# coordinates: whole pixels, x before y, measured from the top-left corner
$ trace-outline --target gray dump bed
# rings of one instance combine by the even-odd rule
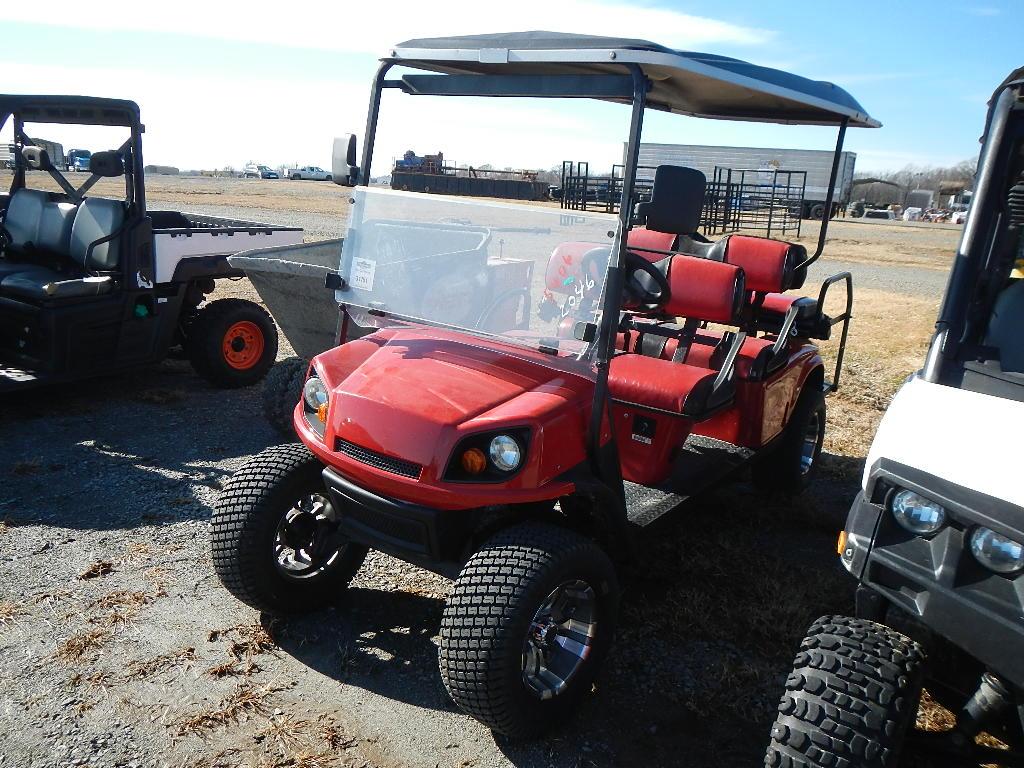
[[[246,251],[229,257],[229,264],[244,271],[294,350],[301,357],[309,359],[334,345],[339,317],[339,310],[334,291],[325,287],[326,274],[337,271],[340,261],[342,239],[335,239],[301,245],[272,247]]]

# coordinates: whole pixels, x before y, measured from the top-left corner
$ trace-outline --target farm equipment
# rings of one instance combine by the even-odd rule
[[[1024,251],[1024,67],[1013,73],[992,97],[978,166],[976,189],[923,368],[905,381],[885,413],[868,455],[862,483],[837,546],[842,563],[858,581],[855,617],[827,616],[815,622],[800,648],[772,733],[765,765],[879,767],[899,766],[902,752],[913,752],[933,765],[1024,766],[1024,497],[1015,450],[1024,429],[1024,279],[1014,269]],[[935,699],[955,715],[954,727],[938,733],[914,730],[923,684]],[[999,738],[1009,750],[977,741],[982,731]]]
[[[845,273],[826,280],[817,300],[793,295],[824,247],[827,220],[814,253],[784,241],[735,236],[712,243],[695,234],[707,180],[699,171],[670,165],[657,168],[649,201],[633,205],[643,115],[650,108],[705,117],[838,126],[833,185],[847,126],[878,126],[841,88],[732,60],[675,51],[645,41],[535,32],[410,41],[396,47],[382,62],[373,88],[361,165],[355,168],[354,137],[335,143],[335,179],[356,178],[351,216],[336,272],[325,276],[337,306],[335,346],[313,357],[292,415],[299,443],[276,446],[251,459],[225,486],[212,520],[212,558],[224,586],[247,604],[272,613],[316,610],[339,598],[371,547],[456,579],[442,622],[439,658],[442,679],[456,705],[494,730],[516,737],[534,735],[575,711],[611,646],[620,595],[618,567],[640,557],[642,529],[745,465],[765,491],[799,492],[815,472],[825,430],[825,395],[837,388],[852,299],[851,278]],[[387,88],[414,94],[602,99],[631,105],[626,162],[618,216],[396,191],[368,186],[381,97]],[[828,338],[841,327],[838,357],[828,376],[814,340]],[[846,309],[835,318],[824,314],[825,293],[838,282],[846,289]],[[393,65],[415,73],[387,78]]]
[[[267,312],[253,302],[229,298],[203,303],[218,279],[243,276],[227,263],[227,255],[259,245],[301,243],[302,230],[168,211],[151,211],[146,205],[139,110],[135,102],[75,96],[0,96],[0,126],[14,119],[14,178],[9,193],[0,196],[0,392],[106,374],[159,361],[177,346],[188,356],[197,372],[219,387],[252,385],[266,373],[277,355],[277,329]],[[89,154],[89,177],[77,185],[62,173],[63,156],[55,156],[28,135],[26,125],[64,124],[123,128],[128,138],[116,149]],[[119,178],[123,191],[117,199],[91,194],[98,182]]]

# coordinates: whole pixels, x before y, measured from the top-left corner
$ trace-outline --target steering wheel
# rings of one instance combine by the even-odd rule
[[[670,295],[670,287],[666,275],[653,263],[631,251],[627,251],[625,261],[625,275],[624,286],[627,296],[627,303],[637,303],[642,309],[657,310]]]

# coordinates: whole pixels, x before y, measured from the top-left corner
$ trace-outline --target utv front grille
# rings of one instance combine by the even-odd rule
[[[337,437],[335,450],[360,462],[379,469],[413,479],[418,479],[422,470],[422,466],[416,463],[388,456],[354,444]]]

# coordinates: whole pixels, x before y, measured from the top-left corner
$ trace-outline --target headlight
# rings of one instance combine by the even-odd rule
[[[945,524],[946,514],[942,506],[914,492],[907,490],[900,490],[893,495],[890,504],[891,511],[897,522],[906,530],[917,535],[927,535],[935,533]]]
[[[303,389],[303,398],[306,408],[317,414],[320,421],[326,422],[326,411],[329,398],[327,388],[319,378],[315,376],[311,376],[306,382]]]
[[[978,527],[973,533],[970,540],[971,550],[977,561],[990,570],[1003,574],[1009,574],[1024,569],[1024,545],[985,527]]]
[[[515,470],[519,465],[521,458],[521,449],[515,439],[507,435],[500,435],[493,438],[490,443],[489,450],[490,458],[495,467],[502,471],[509,472]]]

